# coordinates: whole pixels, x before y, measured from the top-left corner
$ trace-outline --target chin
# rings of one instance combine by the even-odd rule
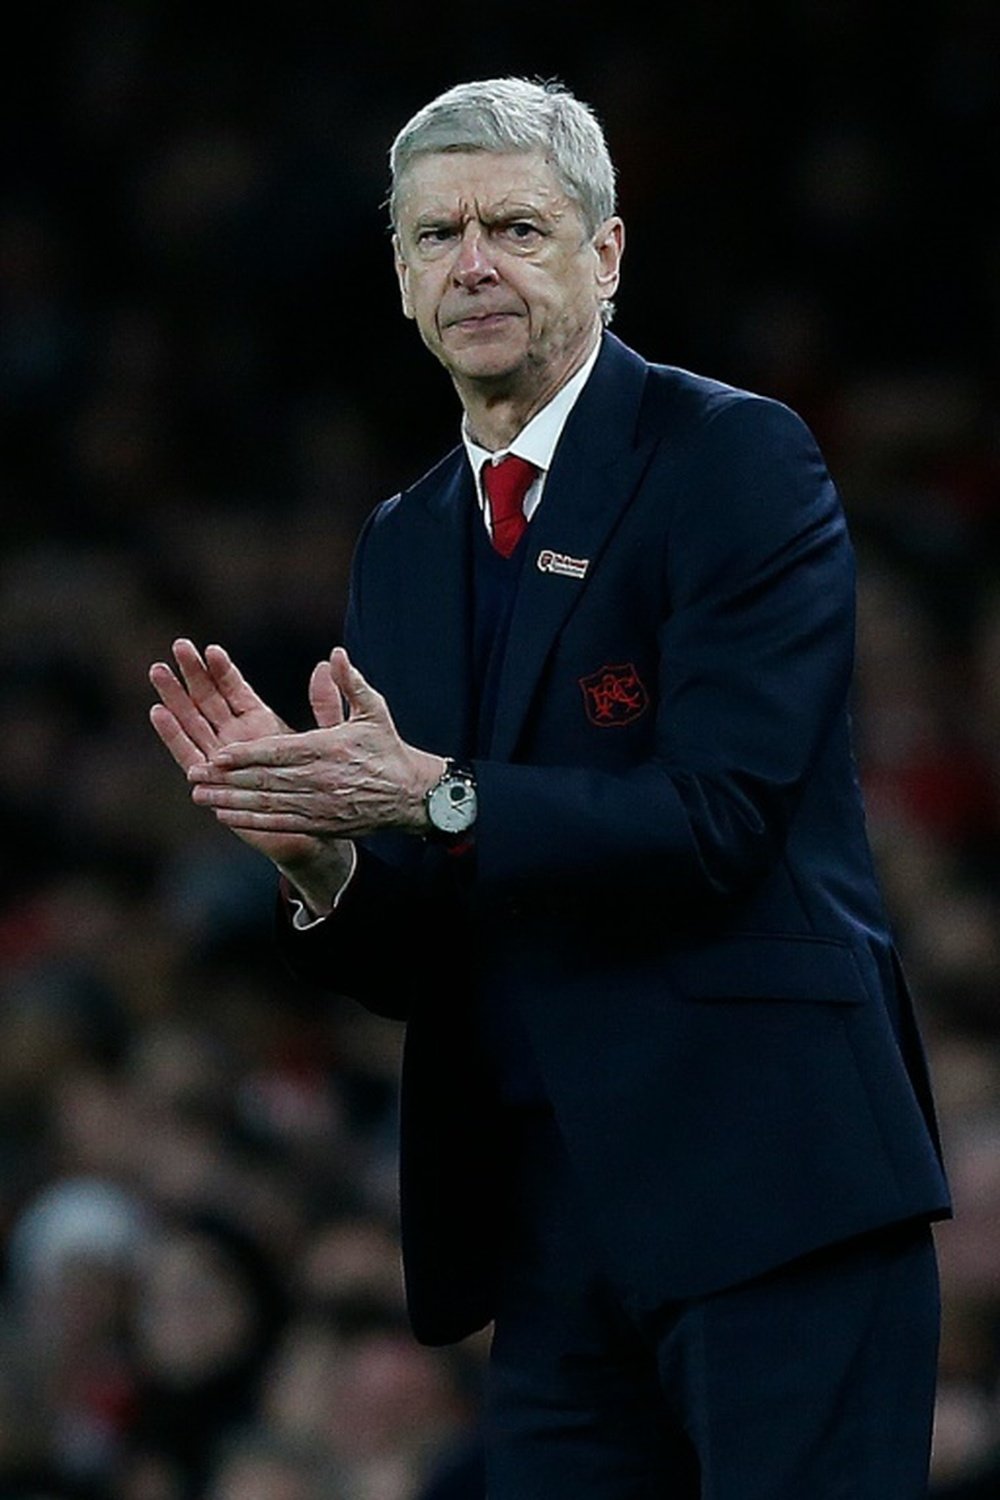
[[[491,349],[483,348],[478,350],[464,350],[457,354],[445,353],[445,362],[454,376],[470,380],[498,381],[515,377],[525,366],[525,351],[497,348]]]
[[[455,340],[453,344],[443,342],[440,349],[440,358],[454,376],[469,379],[500,379],[517,374],[524,364],[528,353],[523,340],[511,338],[508,334],[504,337]]]

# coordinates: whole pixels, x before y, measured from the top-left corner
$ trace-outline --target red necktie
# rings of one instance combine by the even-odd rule
[[[492,527],[491,534],[493,547],[506,558],[510,557],[521,538],[528,524],[523,511],[524,497],[539,472],[535,465],[511,453],[497,464],[487,461],[483,468],[483,484],[489,500]]]

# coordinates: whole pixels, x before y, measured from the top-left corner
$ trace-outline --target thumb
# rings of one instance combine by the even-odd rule
[[[346,701],[351,717],[388,718],[388,711],[383,697],[366,680],[362,674],[353,664],[344,647],[336,647],[331,654],[329,666],[330,674]]]
[[[322,660],[314,668],[310,678],[308,693],[310,703],[317,726],[321,728],[336,727],[344,722],[344,708],[341,692],[332,675],[330,661]]]

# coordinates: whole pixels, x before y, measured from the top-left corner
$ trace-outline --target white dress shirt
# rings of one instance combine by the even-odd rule
[[[493,452],[480,446],[469,433],[467,417],[462,424],[462,438],[472,469],[479,508],[488,532],[491,528],[490,510],[483,491],[482,470],[486,462],[497,464],[512,454],[533,464],[540,471],[525,495],[523,509],[526,519],[530,521],[541,500],[547,474],[566,421],[595,364],[600,348],[599,339],[594,349],[580,368],[557,392],[545,406],[524,426],[507,447]]]

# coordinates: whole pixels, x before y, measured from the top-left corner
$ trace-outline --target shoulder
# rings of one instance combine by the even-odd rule
[[[464,486],[472,483],[467,456],[463,444],[458,444],[421,476],[394,495],[380,502],[368,516],[362,535],[388,527],[421,523],[428,514],[432,514],[458,496]]]
[[[706,557],[729,560],[736,566],[750,557],[786,546],[790,538],[817,531],[839,546],[846,536],[843,505],[812,431],[798,413],[779,399],[674,365],[644,361],[618,341],[612,362],[628,380],[641,368],[641,389],[635,431],[636,446],[649,455],[640,491],[648,506],[668,517],[673,539],[684,533],[674,555],[690,556],[703,546]]]
[[[603,350],[593,376],[594,403],[602,412],[617,413],[633,431],[636,442],[657,441],[676,458],[689,453],[702,458],[721,449],[730,453],[742,447],[816,452],[816,440],[801,416],[781,400],[677,365],[646,360],[613,334],[605,333]],[[630,396],[617,400],[614,393],[631,392]]]
[[[801,415],[779,399],[675,366],[650,364],[641,421],[653,427],[670,426],[671,435],[682,438],[699,449],[738,446],[743,442],[815,447],[815,439]]]

